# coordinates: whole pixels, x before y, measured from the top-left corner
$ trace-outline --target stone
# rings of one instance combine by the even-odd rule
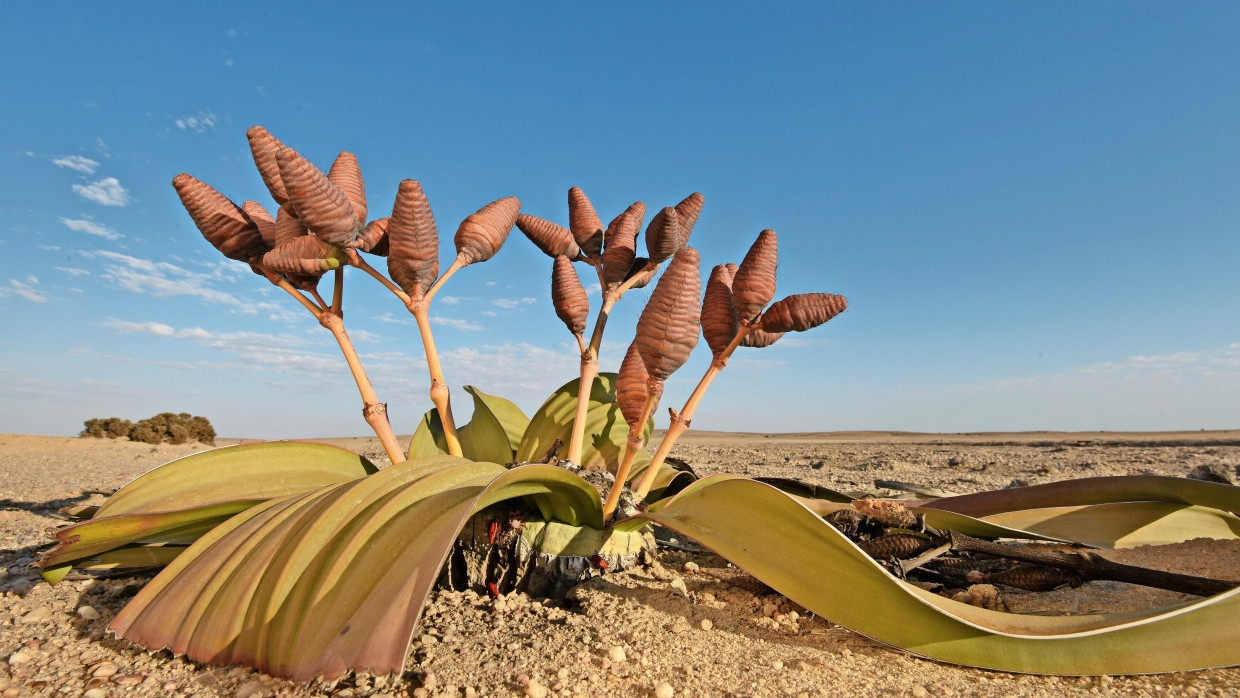
[[[673,698],[675,692],[673,687],[667,681],[661,681],[655,686],[654,693],[655,698]]]
[[[101,616],[100,612],[90,605],[83,605],[77,609],[77,615],[83,619],[89,621],[99,620]]]

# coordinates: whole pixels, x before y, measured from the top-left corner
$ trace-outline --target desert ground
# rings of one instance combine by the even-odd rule
[[[348,675],[338,681],[297,684],[238,667],[207,666],[162,652],[150,653],[106,633],[108,621],[152,575],[104,576],[75,573],[55,587],[43,583],[33,562],[49,547],[46,529],[64,523],[57,511],[67,505],[101,503],[106,495],[152,467],[203,448],[199,445],[153,446],[125,441],[0,434],[0,696],[344,696],[863,696],[1238,695],[1240,669],[1233,668],[1155,676],[1044,677],[968,669],[918,658],[872,641],[795,606],[723,560],[710,554],[665,550],[660,569],[608,575],[583,583],[565,600],[531,599],[519,594],[493,599],[467,592],[440,591],[433,596],[410,647],[405,672],[399,677]],[[793,435],[688,433],[673,452],[702,475],[719,472],[789,477],[846,491],[876,491],[875,480],[908,482],[961,493],[1098,475],[1146,473],[1235,479],[1240,468],[1240,430],[1203,432],[1116,433],[917,434],[882,432],[822,433]],[[1240,546],[1234,541],[1201,541],[1107,554],[1138,564],[1240,581]],[[1110,582],[1095,582],[1038,596],[1034,604],[1044,612],[1118,609],[1141,603],[1171,603],[1188,597]],[[387,463],[376,439],[325,439],[366,455],[382,467]],[[1016,607],[1029,596],[1003,590]]]

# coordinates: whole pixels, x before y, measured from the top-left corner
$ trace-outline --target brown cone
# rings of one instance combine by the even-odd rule
[[[578,258],[582,252],[570,230],[545,219],[527,214],[518,214],[516,221],[516,226],[545,253],[553,258],[562,255],[571,260]]]
[[[773,304],[761,316],[761,329],[767,332],[805,331],[828,321],[845,310],[847,305],[846,299],[841,295],[826,293],[808,293],[791,295]]]
[[[650,377],[658,381],[664,381],[676,370],[686,362],[699,337],[701,283],[699,273],[699,255],[694,248],[682,248],[676,254],[658,282],[638,321],[635,340]]]
[[[772,300],[776,289],[776,270],[778,261],[777,238],[775,231],[767,229],[761,232],[739,266],[732,283],[733,303],[738,321],[742,323],[751,323]]]
[[[631,205],[610,223],[604,236],[605,248],[602,254],[602,260],[606,280],[609,285],[615,285],[623,282],[632,266],[636,253],[635,248],[636,240],[645,212],[645,204],[639,201]]]
[[[505,242],[520,212],[520,201],[515,197],[507,197],[488,204],[477,212],[467,217],[460,225],[454,239],[459,257],[464,258],[467,263],[483,262],[491,258]]]
[[[579,335],[584,332],[588,318],[589,308],[588,297],[570,260],[565,255],[555,257],[553,268],[551,293],[555,312],[573,334]]]
[[[656,264],[661,263],[672,256],[682,245],[683,238],[678,213],[674,207],[665,207],[653,217],[646,229],[646,246],[650,260]]]
[[[778,341],[786,332],[769,332],[759,328],[754,328],[741,339],[740,346],[755,348],[764,348]]]
[[[358,161],[354,154],[346,151],[339,154],[329,170],[327,178],[343,192],[351,204],[356,218],[360,221],[366,221],[368,209],[364,182]]]
[[[331,245],[314,236],[302,236],[288,241],[263,256],[263,265],[273,271],[297,275],[316,275],[341,266],[345,260],[344,254],[340,248]]]
[[[604,237],[604,229],[600,218],[589,199],[579,187],[573,187],[568,190],[569,227],[575,240],[586,255],[590,257],[596,257],[602,252]]]
[[[285,145],[273,136],[262,126],[256,125],[247,130],[247,137],[253,158],[263,180],[272,197],[278,205],[283,205],[288,202],[288,196],[280,175],[277,154]]]
[[[701,317],[702,332],[714,356],[719,356],[731,342],[738,330],[738,325],[733,307],[731,285],[734,272],[725,265],[717,265],[712,270],[707,282],[702,304]]]
[[[271,215],[266,208],[256,201],[246,201],[240,206],[243,210],[257,226],[266,251],[270,251],[276,246],[275,237],[275,222]]]
[[[232,259],[250,263],[259,263],[265,251],[264,243],[259,228],[243,210],[230,200],[208,185],[187,174],[179,174],[171,181],[182,203],[204,237],[224,255]]]
[[[372,221],[363,229],[359,249],[365,252],[378,256],[388,256],[388,232],[389,217],[383,217]]]
[[[630,430],[630,434],[640,434],[644,425],[640,424],[645,405],[652,387],[652,383],[635,340],[630,346],[622,362],[616,381],[616,401]],[[661,392],[661,382],[655,382],[657,392]]]
[[[426,197],[417,180],[407,179],[401,182],[388,225],[388,268],[391,278],[411,297],[420,298],[436,279],[439,272],[439,239],[433,215]]]
[[[361,224],[344,192],[327,178],[324,173],[293,149],[285,147],[277,155],[280,173],[293,210],[309,231],[329,243],[344,248],[355,247],[360,236]]]
[[[309,232],[296,216],[289,203],[281,206],[277,212],[275,223],[274,234],[275,248],[290,240],[311,234]]]
[[[679,219],[682,242],[682,246],[687,245],[692,232],[703,208],[704,198],[702,194],[694,192],[675,206]]]

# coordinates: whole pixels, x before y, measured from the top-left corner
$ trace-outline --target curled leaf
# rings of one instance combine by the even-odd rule
[[[658,282],[638,321],[635,341],[651,379],[664,381],[687,360],[698,340],[699,332],[700,298],[699,255],[694,248],[682,248],[676,254]]]
[[[224,255],[232,259],[256,264],[265,252],[264,243],[258,226],[241,208],[213,188],[185,173],[176,176],[172,181],[183,205],[204,237]]]
[[[631,280],[631,288],[635,289],[644,288],[654,277],[658,270],[658,265],[650,265],[650,260],[645,257],[635,257],[628,272],[623,279],[627,282]]]
[[[246,201],[241,205],[242,209],[256,225],[262,238],[265,249],[269,251],[276,246],[275,235],[275,222],[271,215],[266,208],[256,201]]]
[[[646,230],[646,245],[650,261],[658,264],[671,257],[682,245],[683,241],[681,228],[677,211],[672,207],[665,207],[652,218]]]
[[[731,342],[738,330],[738,324],[733,307],[731,286],[734,272],[726,265],[717,265],[712,270],[707,282],[701,309],[701,323],[702,333],[714,356],[719,356]]]
[[[401,181],[388,224],[388,269],[392,279],[411,297],[417,298],[422,296],[439,275],[438,249],[439,240],[434,218],[428,201],[420,185],[416,180],[406,179]]]
[[[570,229],[578,245],[587,256],[596,257],[602,252],[604,237],[604,230],[601,220],[589,199],[579,187],[571,187],[568,192],[568,201]]]
[[[741,346],[755,348],[763,348],[769,346],[774,343],[783,336],[786,332],[770,332],[760,328],[751,328],[750,332],[740,341]]]
[[[761,232],[739,266],[732,283],[733,304],[739,322],[748,324],[752,322],[772,300],[776,287],[776,269],[778,261],[777,238],[775,231],[768,229]]]
[[[640,352],[636,340],[630,346],[622,362],[616,382],[616,401],[627,424],[631,435],[640,433],[642,417],[648,397],[652,390],[661,394],[662,382],[657,380],[653,386]]]
[[[307,229],[327,242],[340,247],[355,247],[359,238],[361,225],[348,198],[324,173],[293,149],[286,147],[278,151],[277,158],[283,183],[293,210]]]
[[[790,331],[805,331],[828,321],[845,310],[847,305],[845,297],[836,294],[824,293],[807,293],[791,295],[771,305],[762,315],[760,321],[762,330],[771,333],[780,333]]]
[[[459,257],[464,258],[467,263],[483,262],[491,258],[505,242],[520,212],[520,201],[515,197],[507,197],[488,204],[477,212],[467,217],[460,225],[454,239]]]
[[[280,205],[286,204],[289,198],[281,177],[277,160],[278,152],[285,147],[283,143],[270,134],[264,127],[256,125],[247,130],[247,137],[253,158],[263,181],[276,203]]]
[[[639,201],[631,205],[610,223],[604,236],[605,248],[602,254],[602,262],[607,283],[613,285],[623,282],[631,267],[636,254],[635,248],[636,238],[645,214],[645,204]]]
[[[366,221],[368,209],[364,182],[356,156],[352,153],[346,151],[339,154],[329,170],[327,178],[343,192],[353,208],[353,212],[359,221]]]
[[[287,241],[264,255],[262,264],[272,271],[301,275],[316,275],[341,266],[347,260],[341,249],[329,244],[314,236],[307,235]]]
[[[389,217],[383,217],[372,221],[363,229],[358,247],[363,251],[378,256],[388,256],[388,233]]]
[[[545,253],[554,258],[561,255],[571,260],[578,258],[581,254],[581,250],[570,230],[545,219],[527,214],[518,214],[516,221],[516,226]]]
[[[682,242],[682,246],[687,244],[692,231],[695,226],[704,205],[704,198],[702,194],[694,192],[677,204],[675,208],[679,218]]]
[[[580,335],[585,331],[589,310],[588,297],[572,264],[566,256],[560,255],[555,258],[553,266],[551,295],[556,314],[573,334]]]

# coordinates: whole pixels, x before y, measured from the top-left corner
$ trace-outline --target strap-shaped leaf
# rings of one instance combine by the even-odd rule
[[[243,663],[269,673],[302,680],[321,675],[334,678],[350,668],[378,674],[400,671],[420,610],[463,523],[476,511],[513,497],[530,497],[581,521],[601,527],[601,507],[596,493],[580,479],[556,467],[533,466],[508,470],[494,464],[474,463],[447,455],[402,462],[375,475],[302,495],[264,503],[228,521],[195,544],[150,583],[118,615],[110,627],[121,636],[149,647],[168,647],[200,661],[222,664]]]
[[[1183,478],[1146,475],[1092,477],[922,501],[917,504],[923,507],[952,511],[979,517],[1014,511],[1059,506],[1075,506],[1130,501],[1161,501],[1204,506],[1240,515],[1240,487]]]
[[[894,578],[845,537],[810,511],[774,488],[740,478],[705,478],[636,518],[648,519],[693,538],[744,569],[789,598],[824,617],[877,640],[936,660],[1008,671],[1075,675],[1141,673],[1191,670],[1240,664],[1240,626],[1233,621],[1240,608],[1240,589],[1184,605],[1130,613],[1083,616],[1028,616],[990,611],[936,596]]]
[[[503,398],[485,393],[471,385],[463,387],[473,398],[473,413],[470,423],[458,428],[458,435],[464,457],[470,460],[503,464],[514,462],[514,456],[529,420],[516,404]],[[424,415],[411,441],[408,457],[414,457],[448,453],[444,431],[437,410],[431,409]]]
[[[616,403],[616,373],[601,373],[595,378],[591,388],[585,427],[585,440],[581,457],[583,466],[616,469],[623,454],[629,429]],[[574,379],[557,390],[534,412],[520,442],[516,457],[517,462],[536,461],[546,454],[557,439],[566,445],[570,441],[580,379]],[[650,462],[650,454],[639,450],[634,467]],[[648,439],[653,429],[653,420],[649,420],[643,431],[643,438]]]
[[[1172,543],[1197,538],[1231,539],[1240,537],[1240,518],[1217,509],[1170,502],[1140,501],[1032,509],[997,514],[981,519],[987,522],[1026,530],[1044,535],[1107,548],[1121,548]]]
[[[367,459],[346,449],[321,443],[286,441],[244,444],[209,450],[184,457],[160,466],[138,477],[112,495],[99,509],[94,518],[124,514],[179,511],[222,502],[245,499],[265,499],[299,493],[373,473],[378,471]]]

